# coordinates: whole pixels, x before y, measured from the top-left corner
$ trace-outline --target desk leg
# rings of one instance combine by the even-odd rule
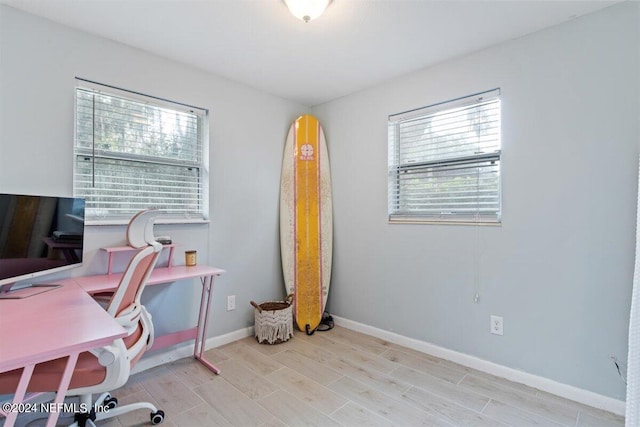
[[[75,353],[68,356],[66,367],[60,382],[54,403],[56,408],[63,402],[70,383],[79,354]],[[35,365],[30,365],[23,368],[20,380],[13,399],[13,403],[23,403],[28,385],[31,379]],[[55,410],[49,413],[46,427],[55,427],[57,421],[59,416],[59,411]],[[13,427],[19,412],[8,412],[5,422],[4,427]]]
[[[207,335],[207,330],[212,294],[214,280],[213,276],[206,276],[201,278],[202,286],[203,287],[200,305],[200,310],[198,320],[198,325],[194,353],[194,357],[204,365],[218,375],[221,371],[214,365],[204,358],[204,354]]]
[[[79,354],[77,352],[69,355],[63,376],[61,378],[54,402],[56,408],[60,407],[63,402],[70,383]],[[46,427],[55,427],[60,412],[57,410],[51,412],[47,422]]]
[[[26,393],[27,387],[31,378],[35,365],[30,365],[24,367],[12,403],[21,403],[24,401],[24,397]],[[5,427],[13,427],[13,426],[18,415],[18,411],[14,411],[6,413]]]

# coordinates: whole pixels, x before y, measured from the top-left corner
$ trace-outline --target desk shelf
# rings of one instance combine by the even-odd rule
[[[194,357],[205,366],[217,374],[221,371],[204,357],[204,353],[207,336],[207,327],[211,303],[214,278],[226,272],[221,269],[204,265],[184,266],[172,266],[173,254],[176,244],[164,244],[162,249],[169,248],[169,255],[166,267],[155,267],[147,281],[147,285],[169,283],[190,278],[199,278],[202,288],[197,327],[157,337],[151,350],[156,350],[180,343],[195,338]],[[123,273],[112,273],[113,254],[120,252],[130,252],[135,253],[138,249],[128,246],[117,246],[100,248],[108,254],[108,268],[107,275],[99,275],[74,278],[74,282],[90,294],[96,294],[102,292],[110,292],[116,290]]]
[[[111,276],[113,272],[112,266],[113,262],[113,254],[119,252],[135,252],[139,250],[130,246],[118,246],[114,247],[104,247],[99,249],[108,253],[108,262],[107,275]],[[163,250],[168,247],[169,251],[169,254],[167,262],[167,268],[172,268],[172,263],[174,251],[176,244],[171,243],[163,245]]]

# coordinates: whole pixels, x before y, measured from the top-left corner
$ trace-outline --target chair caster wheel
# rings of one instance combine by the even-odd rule
[[[165,413],[161,410],[157,410],[159,411],[150,414],[150,420],[152,425],[156,425],[162,423],[164,420]]]
[[[104,400],[103,403],[103,407],[109,410],[117,408],[118,402],[117,398],[109,396],[109,397]]]
[[[80,427],[86,427],[88,422],[91,421],[90,425],[94,425],[93,423],[96,419],[96,414],[94,409],[92,408],[90,412],[76,413],[74,416],[74,420],[77,424]]]

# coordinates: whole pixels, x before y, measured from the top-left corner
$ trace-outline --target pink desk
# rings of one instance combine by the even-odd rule
[[[36,364],[68,356],[68,361],[55,398],[55,403],[63,403],[78,356],[81,352],[111,344],[114,340],[125,336],[126,332],[100,305],[83,290],[73,283],[69,283],[59,288],[23,299],[12,299],[0,300],[0,372],[23,368],[21,378],[13,400],[15,404],[23,402],[28,384]],[[6,416],[5,427],[13,427],[18,412],[2,413]],[[49,416],[46,426],[55,426],[59,414],[53,411]]]
[[[226,273],[222,269],[201,265],[191,266],[155,267],[148,281],[147,286],[173,282],[184,279],[199,278],[202,285],[202,292],[197,327],[154,338],[153,350],[163,348],[195,338],[194,357],[209,369],[219,375],[220,370],[204,358],[205,345],[207,334],[208,317],[209,317],[214,277]],[[106,275],[88,276],[71,279],[90,294],[116,290],[122,273],[112,273]]]

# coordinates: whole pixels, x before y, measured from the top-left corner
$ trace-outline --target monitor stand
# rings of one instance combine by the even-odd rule
[[[55,289],[61,286],[57,284],[29,284],[19,285],[14,288],[15,283],[0,285],[0,300],[5,299],[22,299]]]
[[[11,289],[15,282],[14,283],[10,283],[2,285],[0,285],[0,294],[4,294],[10,292]]]

